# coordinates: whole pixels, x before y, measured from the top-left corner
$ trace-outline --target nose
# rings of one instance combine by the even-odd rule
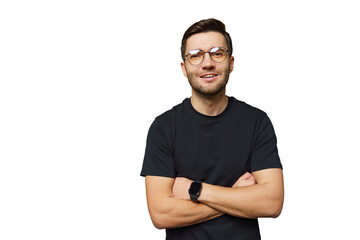
[[[202,67],[205,68],[213,68],[214,66],[214,61],[211,59],[210,54],[211,53],[205,53],[204,58],[202,63]]]

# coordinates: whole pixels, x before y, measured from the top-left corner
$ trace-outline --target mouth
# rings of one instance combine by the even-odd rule
[[[218,75],[219,74],[209,73],[207,74],[201,75],[200,78],[204,80],[209,82],[215,80]]]

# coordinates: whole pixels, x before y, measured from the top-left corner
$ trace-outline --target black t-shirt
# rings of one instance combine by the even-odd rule
[[[189,98],[156,118],[149,130],[141,176],[147,175],[168,177],[172,178],[183,177],[219,186],[230,187],[235,183],[238,178],[246,172],[252,172],[269,168],[282,168],[277,149],[275,132],[268,116],[262,111],[232,97],[229,97],[228,105],[222,113],[216,116],[206,116],[196,111],[192,106]],[[209,221],[187,227],[166,229],[166,239],[172,240],[183,239],[189,240],[208,239],[230,240],[247,239],[261,239],[257,219],[238,218],[225,214],[219,217]]]

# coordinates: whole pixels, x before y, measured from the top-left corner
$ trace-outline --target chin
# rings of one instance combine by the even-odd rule
[[[196,88],[196,87],[194,88],[193,86],[193,90],[202,95],[205,96],[209,97],[214,96],[218,94],[224,90],[225,88],[225,86],[223,86],[213,89],[204,89],[200,87]]]

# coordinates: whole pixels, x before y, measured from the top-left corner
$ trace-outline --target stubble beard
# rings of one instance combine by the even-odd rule
[[[215,84],[217,85],[211,86],[206,86],[199,84],[197,80],[198,78],[199,77],[194,74],[187,72],[188,80],[193,90],[202,95],[208,97],[214,96],[221,92],[226,86],[228,82],[230,73],[230,66],[229,66],[224,73],[223,79],[220,81]],[[222,76],[217,76],[220,77]]]

